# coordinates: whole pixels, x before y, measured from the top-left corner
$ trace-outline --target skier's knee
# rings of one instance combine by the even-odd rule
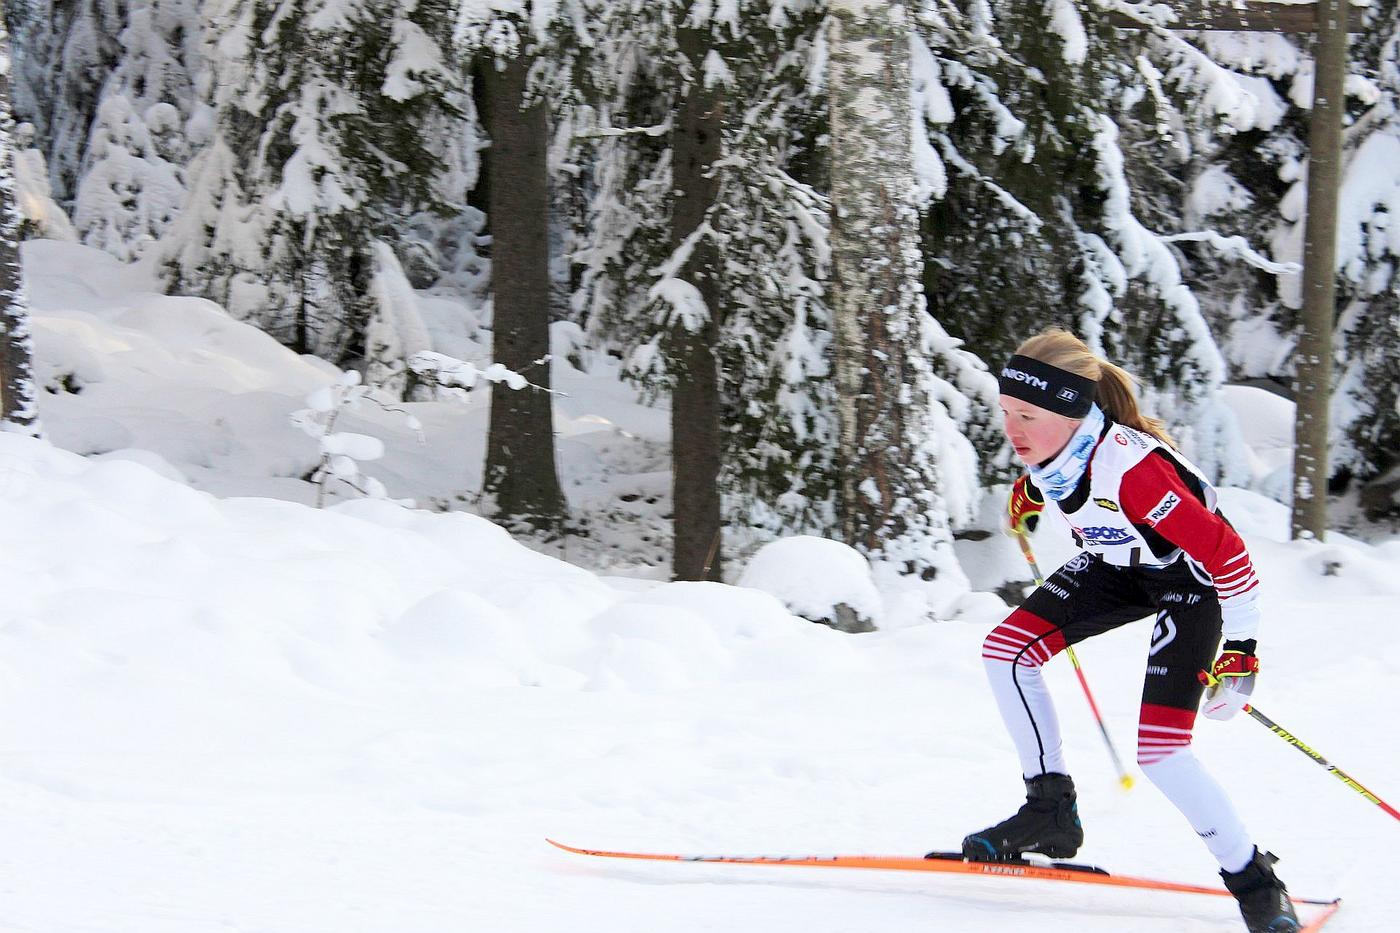
[[[1017,609],[1004,621],[990,632],[983,643],[982,657],[987,663],[1000,662],[1028,667],[1039,667],[1065,647],[1065,642],[1058,626],[1023,609]]]
[[[1153,748],[1145,749],[1140,745],[1137,752],[1137,763],[1145,775],[1155,783],[1154,774],[1159,773],[1164,770],[1169,770],[1179,756],[1190,755],[1189,747],[1179,747],[1164,751]]]
[[[1151,780],[1153,771],[1160,766],[1169,764],[1183,754],[1189,755],[1195,716],[1194,711],[1172,707],[1144,704],[1140,718],[1137,747],[1137,762]]]

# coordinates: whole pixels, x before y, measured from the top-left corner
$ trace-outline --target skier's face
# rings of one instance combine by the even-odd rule
[[[1025,401],[1004,394],[999,397],[1003,416],[1003,430],[1019,458],[1028,465],[1035,465],[1048,461],[1058,454],[1073,435],[1080,421],[1054,413]]]

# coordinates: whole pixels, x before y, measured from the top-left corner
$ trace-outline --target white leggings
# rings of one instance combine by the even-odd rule
[[[1067,645],[1061,628],[1021,608],[990,633],[984,644],[983,655],[986,672],[1001,713],[1018,752],[1025,777],[1046,773],[1067,773],[1058,719],[1040,667]],[[1144,773],[1180,811],[1224,870],[1240,871],[1253,856],[1254,843],[1222,788],[1200,763],[1190,746],[1195,711],[1143,702],[1138,737],[1138,762]]]

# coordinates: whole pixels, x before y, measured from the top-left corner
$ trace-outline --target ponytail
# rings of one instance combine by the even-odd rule
[[[1176,447],[1162,420],[1145,416],[1139,408],[1134,388],[1138,380],[1122,368],[1099,358],[1074,334],[1059,328],[1052,328],[1023,342],[1015,352],[1097,382],[1096,401],[1109,419],[1127,427],[1150,434],[1168,446]]]
[[[1134,389],[1137,379],[1117,365],[1100,360],[1101,373],[1096,394],[1097,402],[1112,421],[1152,435],[1169,447],[1176,447],[1162,420],[1145,415],[1139,409]]]

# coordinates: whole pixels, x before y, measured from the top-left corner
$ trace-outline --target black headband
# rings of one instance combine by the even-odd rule
[[[999,382],[1000,392],[1069,418],[1082,418],[1088,414],[1093,404],[1097,385],[1094,381],[1027,356],[1013,355],[1001,371]]]

